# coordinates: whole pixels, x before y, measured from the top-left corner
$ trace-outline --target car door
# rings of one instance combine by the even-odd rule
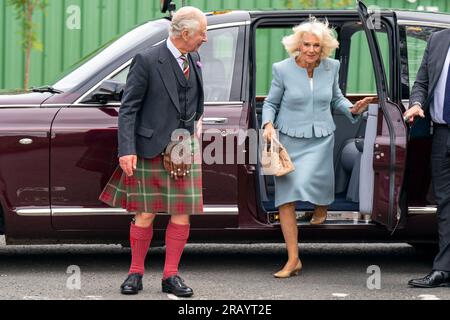
[[[51,229],[50,208],[49,165],[50,133],[51,122],[59,108],[47,108],[41,107],[41,101],[49,98],[50,94],[36,93],[22,94],[22,96],[35,104],[21,102],[7,106],[3,103],[0,109],[0,197],[4,211],[4,221],[7,225],[8,242],[23,238],[31,239],[41,238],[43,233],[50,234]],[[18,100],[20,95],[9,96]]]
[[[84,100],[61,110],[55,118],[52,128],[51,171],[51,185],[55,187],[51,197],[53,227],[58,230],[123,230],[128,227],[131,213],[127,214],[122,209],[110,208],[97,199],[118,164],[117,153],[117,127],[120,102],[111,101],[106,104],[95,104],[88,94]],[[212,158],[213,162],[203,163],[203,189],[205,209],[205,215],[191,219],[193,228],[209,228],[213,227],[228,228],[238,226],[238,165],[235,161],[227,162],[226,158],[235,155],[238,151],[237,144],[226,144],[237,139],[239,129],[246,129],[248,125],[245,114],[247,109],[241,99],[241,95],[245,23],[229,24],[209,27],[208,35],[209,41],[202,48],[201,52],[205,94],[205,110],[203,120],[203,131],[206,137],[202,147],[207,154],[223,153],[223,157]],[[119,69],[111,72],[105,80],[113,80],[125,82],[129,69],[130,61]],[[155,228],[165,228],[166,219],[156,219]],[[212,145],[218,138],[223,144]]]
[[[425,119],[416,119],[409,132],[408,151],[407,184],[409,213],[423,216],[436,214],[437,206],[432,190],[431,181],[431,158],[423,155],[431,155],[433,130],[432,122],[430,113],[426,113]],[[424,20],[412,21],[400,16],[399,19],[399,31],[401,36],[402,86],[402,100],[406,109],[409,105],[410,95],[427,46],[427,42],[432,34],[450,27],[450,21],[446,24],[441,24],[437,23],[431,24]]]
[[[372,217],[373,221],[385,226],[390,230],[397,228],[407,213],[407,209],[400,201],[406,165],[407,143],[407,127],[403,119],[403,111],[400,106],[389,99],[388,84],[382,56],[375,31],[377,24],[381,22],[375,19],[382,19],[382,14],[375,12],[370,12],[363,2],[358,1],[358,10],[368,41],[374,66],[379,104],[377,131],[375,141],[373,159],[374,181],[373,189],[374,195]],[[392,25],[385,25],[394,40],[396,36],[396,32]],[[395,40],[390,48],[396,49]],[[390,76],[397,78],[391,69]],[[394,60],[398,56],[393,54]],[[396,89],[392,85],[390,90]]]

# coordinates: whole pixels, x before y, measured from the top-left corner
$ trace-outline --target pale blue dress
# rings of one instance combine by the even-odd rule
[[[274,123],[275,128],[279,130],[279,139],[289,154],[296,168],[294,172],[282,177],[275,177],[275,206],[279,207],[284,204],[300,201],[306,201],[316,205],[328,206],[334,202],[334,166],[333,162],[334,136],[335,126],[332,115],[332,110],[338,109],[346,115],[352,123],[356,123],[359,117],[352,115],[349,109],[353,104],[344,97],[339,87],[339,61],[332,59],[322,60],[319,66],[315,69],[312,83],[310,83],[306,69],[299,67],[296,63],[294,58],[289,58],[273,65],[273,79],[270,91],[263,106],[262,127],[269,122]]]

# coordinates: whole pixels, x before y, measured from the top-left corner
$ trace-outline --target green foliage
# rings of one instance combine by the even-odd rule
[[[36,9],[44,10],[48,4],[48,0],[8,0],[9,5],[14,6],[16,13],[16,19],[21,22],[21,27],[22,45],[25,51],[29,48],[37,50],[42,51],[43,45],[37,38],[37,31],[38,25],[33,22],[32,16]]]
[[[25,52],[26,65],[24,79],[24,88],[28,87],[30,63],[30,54],[31,50],[43,51],[43,44],[38,40],[37,31],[38,25],[33,22],[33,15],[36,10],[45,10],[48,4],[48,0],[8,0],[8,4],[14,7],[16,12],[16,19],[21,22],[21,42],[23,49]]]

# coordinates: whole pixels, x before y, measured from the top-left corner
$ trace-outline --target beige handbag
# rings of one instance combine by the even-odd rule
[[[295,170],[295,166],[293,164],[287,151],[282,145],[277,138],[273,137],[270,143],[264,142],[261,161],[263,174],[266,175],[273,175],[278,177],[283,176]]]

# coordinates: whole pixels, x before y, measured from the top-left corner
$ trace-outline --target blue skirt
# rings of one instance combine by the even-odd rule
[[[296,167],[295,171],[282,177],[275,177],[275,206],[279,207],[285,204],[299,201],[303,201],[322,206],[328,206],[334,202],[335,192],[335,185],[333,156],[334,144],[335,139],[334,134],[325,137],[315,138],[298,138],[289,136],[280,132],[279,135],[279,140],[286,149]]]

